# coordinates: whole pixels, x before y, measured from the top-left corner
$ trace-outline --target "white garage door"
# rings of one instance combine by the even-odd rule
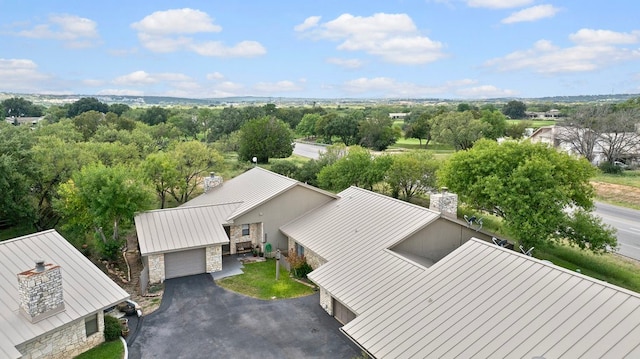
[[[169,253],[165,253],[164,257],[165,267],[165,278],[167,279],[203,273],[206,271],[205,248],[201,248],[199,249],[188,250]]]

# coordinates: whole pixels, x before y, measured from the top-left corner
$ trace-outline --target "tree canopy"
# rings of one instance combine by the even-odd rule
[[[521,119],[525,117],[526,105],[523,101],[512,100],[505,105],[502,110],[503,114],[507,116],[512,119]]]
[[[78,100],[70,105],[67,112],[67,117],[71,118],[75,117],[85,112],[92,111],[103,113],[107,113],[109,110],[109,106],[106,104],[101,102],[97,99],[92,97],[86,97]]]
[[[491,126],[489,123],[476,119],[471,111],[463,112],[449,112],[438,115],[433,118],[432,123],[431,133],[435,141],[452,145],[457,150],[463,150],[471,148],[476,141],[483,137],[483,133],[491,131]]]
[[[408,152],[392,156],[392,162],[385,176],[385,180],[391,189],[391,193],[394,198],[400,198],[406,201],[410,201],[415,196],[424,194],[428,190],[435,188],[436,184],[436,170],[439,168],[440,162],[434,158],[433,154],[424,150]]]
[[[266,116],[261,118],[250,121],[243,125],[240,131],[240,147],[238,153],[239,160],[244,161],[251,161],[254,156],[259,163],[267,163],[270,158],[285,158],[290,156],[293,151],[293,135],[288,125],[281,120],[273,117]]]
[[[41,106],[35,106],[32,102],[20,97],[14,97],[3,100],[0,104],[0,108],[4,109],[2,113],[3,117],[38,117],[43,115],[43,110]]]
[[[474,208],[496,214],[503,218],[505,228],[525,246],[539,246],[558,241],[567,241],[572,244],[598,253],[616,245],[616,239],[611,229],[603,226],[600,220],[589,213],[593,206],[593,189],[589,181],[595,170],[585,159],[577,159],[543,144],[521,143],[508,141],[501,144],[488,140],[479,140],[471,150],[457,152],[449,159],[439,173],[442,184],[458,194],[463,201]]]

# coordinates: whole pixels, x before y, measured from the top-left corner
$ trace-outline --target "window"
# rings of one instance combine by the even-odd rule
[[[242,236],[249,236],[250,234],[250,225],[248,224],[243,224],[242,227]]]
[[[89,317],[85,318],[85,324],[86,336],[88,337],[93,334],[98,332],[98,314],[96,314]]]
[[[304,256],[304,247],[297,243],[296,244],[296,252],[298,256]]]

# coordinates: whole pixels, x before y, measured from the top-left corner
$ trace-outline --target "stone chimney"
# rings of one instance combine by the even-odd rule
[[[430,205],[429,209],[440,212],[443,216],[453,218],[457,218],[458,195],[454,193],[450,193],[446,187],[442,187],[440,193],[430,194]]]
[[[33,323],[37,322],[48,317],[65,310],[64,303],[61,270],[59,266],[50,263],[46,264],[43,260],[36,260],[36,265],[34,269],[31,269],[18,274],[18,287],[20,303],[20,312],[28,318]]]
[[[216,176],[214,172],[210,172],[210,176],[204,178],[204,185],[203,185],[205,193],[212,188],[218,186],[223,183],[223,178],[220,176]]]

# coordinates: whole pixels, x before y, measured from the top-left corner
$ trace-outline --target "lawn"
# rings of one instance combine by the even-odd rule
[[[455,149],[451,146],[430,141],[429,145],[425,147],[425,141],[423,140],[421,146],[418,139],[411,138],[405,139],[406,138],[401,138],[393,145],[389,148],[395,148],[418,149],[424,149],[432,151],[435,153],[453,153]]]
[[[275,281],[276,267],[275,259],[266,259],[268,261],[245,264],[243,270],[244,274],[229,277],[216,281],[218,285],[226,289],[255,298],[268,300],[277,299],[292,298],[309,295],[314,293],[314,289],[298,282],[289,277],[289,272],[281,268],[279,280]]]
[[[510,124],[518,123],[524,121],[530,122],[532,127],[536,129],[545,126],[555,125],[557,121],[553,120],[507,120],[507,123]]]
[[[597,176],[593,178],[593,181],[609,183],[622,185],[640,188],[640,170],[627,170],[629,171],[624,171],[620,174],[608,174],[602,173]]]
[[[75,357],[77,359],[119,359],[123,358],[124,352],[124,348],[122,342],[119,340],[114,340],[116,341],[105,342],[98,346],[90,350]]]

